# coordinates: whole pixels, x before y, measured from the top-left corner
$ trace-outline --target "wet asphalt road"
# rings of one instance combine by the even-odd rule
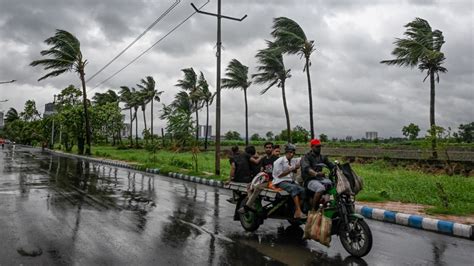
[[[0,154],[0,265],[224,265],[408,265],[473,265],[474,241],[446,236],[438,234],[375,221],[368,221],[373,233],[374,243],[371,253],[362,259],[354,259],[343,249],[338,239],[333,236],[331,247],[327,248],[315,242],[301,240],[302,228],[289,227],[286,221],[268,220],[254,233],[245,233],[239,223],[232,220],[234,208],[226,199],[231,195],[229,191],[154,175],[52,155],[31,149],[6,147]]]

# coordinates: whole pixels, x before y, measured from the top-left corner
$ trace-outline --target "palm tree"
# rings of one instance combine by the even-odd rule
[[[244,65],[236,59],[232,59],[229,64],[226,70],[226,74],[225,74],[227,78],[222,79],[222,88],[234,89],[238,88],[242,89],[244,93],[245,107],[245,117],[246,147],[249,143],[248,126],[248,110],[247,93],[247,89],[252,83],[248,76],[248,67]]]
[[[208,137],[209,131],[208,133],[209,123],[209,106],[212,104],[214,97],[216,94],[209,91],[209,86],[202,72],[201,71],[198,83],[200,88],[200,98],[202,102],[202,105],[206,104],[206,120],[205,139],[204,146],[206,151],[208,147]]]
[[[432,156],[437,159],[436,145],[437,147],[435,129],[435,79],[439,84],[439,72],[444,73],[448,71],[443,65],[445,58],[444,53],[440,51],[442,46],[445,42],[442,32],[438,30],[433,30],[426,20],[416,17],[413,21],[405,25],[407,29],[404,34],[408,38],[396,38],[395,45],[392,55],[396,57],[395,59],[381,61],[380,63],[413,68],[417,66],[422,72],[426,70],[427,74],[423,81],[430,77],[430,130],[432,138]]]
[[[132,111],[133,105],[132,92],[129,87],[125,86],[120,86],[121,89],[119,93],[120,95],[120,101],[124,103],[125,105],[124,110],[127,110],[127,108],[130,112],[130,137],[129,135],[130,141],[130,146],[133,146],[133,136],[132,138],[133,132],[133,120]]]
[[[315,138],[314,127],[313,114],[312,91],[309,67],[311,66],[310,56],[315,51],[314,42],[313,40],[308,40],[302,28],[294,21],[286,17],[279,17],[274,19],[272,35],[275,39],[275,43],[282,48],[284,53],[300,55],[300,58],[305,57],[305,65],[302,71],[306,71],[308,87],[310,121],[311,139]]]
[[[273,42],[267,41],[268,48],[259,50],[256,56],[257,60],[260,65],[257,68],[258,72],[252,76],[257,84],[262,84],[269,83],[267,87],[259,93],[262,95],[265,94],[270,88],[276,85],[282,90],[282,97],[286,119],[287,129],[287,136],[290,143],[292,142],[291,135],[291,130],[289,114],[286,100],[285,87],[285,83],[287,78],[291,77],[290,73],[290,69],[286,69],[283,61],[282,50],[275,46]]]
[[[185,91],[189,91],[189,96],[191,99],[195,113],[196,119],[196,141],[198,140],[199,136],[199,120],[198,116],[199,104],[198,92],[199,90],[197,74],[195,72],[193,68],[185,68],[187,69],[182,69],[182,70],[184,74],[184,79],[180,80],[178,80],[178,83],[174,86],[177,86],[185,90]]]
[[[155,85],[156,85],[154,80],[152,76],[148,76],[144,79],[141,79],[141,84],[137,84],[137,86],[143,90],[145,93],[146,91],[146,96],[149,102],[151,102],[151,113],[150,111],[151,119],[151,139],[152,145],[154,140],[153,125],[153,102],[155,101],[159,102],[161,101],[160,97],[163,92],[164,91],[158,91],[155,89]]]
[[[96,93],[92,98],[96,105],[104,105],[108,103],[118,103],[120,99],[120,98],[116,93],[116,92],[112,90],[108,90],[107,92],[103,93]]]
[[[50,58],[32,61],[30,66],[37,66],[39,65],[44,66],[44,70],[53,70],[42,77],[38,81],[51,77],[55,77],[69,71],[73,71],[79,75],[82,84],[83,96],[83,104],[85,121],[86,141],[86,155],[91,155],[91,133],[88,110],[88,104],[86,92],[85,75],[85,66],[88,62],[83,57],[80,48],[80,41],[73,35],[66,31],[57,29],[55,35],[45,40],[45,43],[52,46],[50,49],[41,51],[41,56],[51,56]]]
[[[6,123],[10,123],[16,120],[20,119],[20,117],[16,109],[14,108],[10,108],[6,114],[5,117],[5,121]]]
[[[147,128],[146,117],[145,113],[146,105],[148,104],[149,100],[147,96],[147,92],[143,90],[139,90],[141,91],[137,91],[137,96],[136,94],[137,99],[136,100],[140,103],[138,103],[141,108],[143,114],[144,126],[144,132],[147,132]],[[148,142],[147,138],[144,137],[146,143],[148,143]],[[142,135],[145,136],[145,134]]]
[[[138,120],[137,113],[140,106],[142,106],[142,96],[140,91],[135,90],[135,88],[131,88],[131,106],[133,107],[134,111],[134,117],[132,121],[135,120],[135,144],[137,148],[139,147],[138,140]]]

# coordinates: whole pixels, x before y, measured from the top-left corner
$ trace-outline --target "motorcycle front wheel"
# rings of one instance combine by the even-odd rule
[[[353,217],[350,217],[348,226],[341,225],[339,233],[339,237],[342,244],[346,251],[352,255],[358,257],[362,257],[368,254],[372,247],[372,234],[370,229],[366,222],[362,219]]]

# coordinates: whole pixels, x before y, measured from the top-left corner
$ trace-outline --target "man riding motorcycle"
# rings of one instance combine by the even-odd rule
[[[328,157],[321,154],[321,141],[318,139],[313,139],[310,141],[311,149],[301,160],[301,175],[304,181],[304,186],[309,190],[314,193],[314,195],[310,202],[311,206],[313,210],[317,210],[322,196],[327,187],[331,185],[332,181],[326,177],[321,168],[320,164],[326,164],[331,170],[334,168],[334,164],[329,161]]]

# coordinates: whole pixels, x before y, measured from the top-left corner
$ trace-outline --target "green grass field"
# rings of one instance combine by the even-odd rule
[[[427,174],[419,171],[408,170],[401,167],[395,167],[383,161],[378,161],[368,164],[353,164],[354,171],[364,178],[365,185],[364,190],[359,193],[356,199],[364,201],[399,201],[409,203],[423,204],[433,206],[426,211],[432,214],[442,214],[467,215],[474,214],[474,178],[470,177]],[[214,176],[214,152],[202,152],[198,154],[198,161],[199,167],[198,172],[193,170],[192,154],[188,152],[175,152],[160,150],[154,155],[144,149],[132,149],[122,150],[109,146],[94,146],[93,150],[94,156],[121,160],[142,165],[148,168],[160,168],[162,172],[180,172],[220,180],[226,180],[229,175],[230,166],[227,158],[221,159],[221,176]]]

